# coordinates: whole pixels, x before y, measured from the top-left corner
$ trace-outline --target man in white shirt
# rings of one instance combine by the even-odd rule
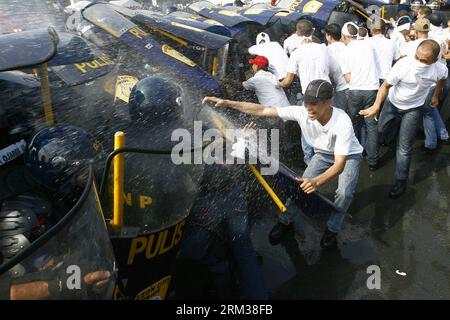
[[[429,38],[428,35],[430,31],[431,25],[429,20],[425,18],[421,18],[416,21],[414,26],[415,40],[407,42],[400,48],[400,52],[401,56],[408,56],[412,57],[415,56],[416,50],[419,44],[424,40]]]
[[[248,61],[252,66],[253,77],[242,83],[244,89],[254,91],[260,104],[265,105],[270,105],[276,108],[281,108],[291,105],[283,89],[277,86],[278,80],[275,75],[267,71],[269,63],[268,59],[263,56],[257,56],[257,57]],[[264,121],[258,123],[261,127],[269,129],[274,128],[278,128],[283,136],[280,140],[280,152],[287,155],[299,150],[297,141],[292,138],[288,132],[289,128],[287,127],[285,122],[282,122],[277,119],[264,119]]]
[[[304,96],[304,106],[291,106],[283,108],[279,108],[251,103],[226,100],[215,97],[205,97],[202,103],[212,103],[219,107],[227,106],[254,116],[269,117],[278,117],[284,120],[297,121],[306,140],[314,147],[315,153],[304,173],[302,178],[298,180],[301,189],[308,194],[316,191],[318,187],[326,184],[338,176],[338,185],[334,203],[341,211],[331,215],[327,223],[327,227],[321,241],[321,247],[326,248],[336,245],[336,238],[353,198],[353,194],[357,184],[363,149],[356,138],[348,115],[342,110],[332,107],[331,102],[333,91],[332,84],[324,80],[313,80],[306,89]],[[271,230],[270,239],[272,244],[279,242],[283,235],[292,224],[292,212],[287,214],[280,214],[280,222]]]
[[[431,104],[431,99],[435,92],[435,85],[430,90],[425,103],[424,108],[423,124],[425,136],[424,147],[426,152],[431,153],[437,150],[438,141],[449,141],[449,134],[441,115],[438,107],[433,107]],[[441,47],[441,56],[439,60],[442,63],[447,67],[448,49],[447,36],[442,27],[442,16],[436,13],[433,13],[428,17],[431,25],[430,31],[428,34],[429,38],[438,42]],[[443,98],[447,94],[449,85],[448,78],[446,84],[444,87],[443,91],[439,93]]]
[[[329,75],[330,73],[329,62],[325,45],[312,42],[312,35],[314,31],[314,25],[308,20],[303,19],[298,22],[296,28],[301,44],[293,53],[290,57],[287,68],[287,77],[279,84],[283,87],[287,87],[291,85],[296,74],[300,79],[302,90],[303,95],[309,83],[313,80],[320,79],[330,81]]]
[[[373,49],[368,41],[357,41],[358,28],[353,22],[348,22],[343,25],[341,32],[343,36],[343,40],[346,45],[346,55],[342,65],[342,71],[349,86],[348,105],[349,115],[352,120],[354,130],[356,135],[366,150],[369,168],[372,172],[378,168],[378,135],[377,122],[372,118],[364,118],[359,115],[359,111],[373,104],[375,100],[379,86],[379,69]],[[366,141],[362,142],[363,130],[367,130]]]
[[[276,75],[278,80],[282,80],[286,77],[288,61],[288,57],[283,49],[279,43],[275,41],[270,41],[270,38],[268,34],[264,32],[257,34],[256,45],[252,46],[248,49],[249,54],[253,55],[257,55],[264,56],[269,60],[269,71]]]
[[[267,71],[269,63],[268,59],[263,56],[257,56],[256,58],[248,60],[251,65],[252,63],[252,71],[255,75],[242,83],[243,87],[247,90],[254,90],[260,104],[269,105],[279,108],[290,105],[290,104],[283,89],[277,87],[278,81],[274,74]]]
[[[431,99],[435,92],[436,86],[433,84],[422,93],[427,97],[423,111],[423,123],[425,138],[424,147],[427,152],[432,152],[436,150],[438,140],[445,140],[449,139],[449,135],[441,116],[438,108],[431,105]],[[441,51],[439,57],[438,62],[446,66],[446,61],[443,57],[447,49],[446,41],[434,32],[434,37],[431,37],[432,33],[431,31],[432,27],[430,20],[422,18],[417,20],[415,26],[416,37],[417,39],[405,45],[403,53],[410,57],[415,57],[415,51],[419,45],[421,43],[427,39],[435,40],[440,46]],[[440,94],[441,92],[436,93]]]
[[[397,51],[401,53],[401,49],[407,41],[406,38],[409,37],[411,25],[411,23],[407,21],[411,21],[412,20],[408,17],[402,17],[398,19],[397,25],[393,30],[390,35],[390,39],[395,43],[396,49]]]
[[[325,45],[312,42],[312,37],[314,30],[314,25],[308,20],[303,19],[298,22],[296,26],[297,34],[299,36],[301,45],[293,52],[289,59],[286,78],[280,82],[280,87],[288,87],[293,83],[295,75],[299,77],[303,95],[310,81],[321,79],[330,81],[329,75],[330,73],[329,60]],[[307,144],[304,138],[302,136],[302,148],[304,155],[304,160],[305,164],[308,164],[313,155],[313,148]]]
[[[368,40],[370,44],[371,44],[375,54],[377,62],[379,63],[380,75],[380,80],[384,80],[388,75],[391,69],[394,62],[400,58],[400,53],[397,49],[394,42],[384,36],[385,26],[385,22],[381,19],[376,19],[371,26],[371,30],[372,36]]]
[[[405,192],[416,131],[422,116],[423,108],[428,90],[432,85],[437,83],[435,92],[440,92],[444,85],[448,74],[447,68],[437,61],[440,53],[440,45],[433,40],[424,40],[417,48],[415,57],[406,57],[398,61],[394,66],[379,91],[375,102],[371,107],[361,111],[360,114],[366,117],[375,117],[379,114],[383,100],[385,100],[379,119],[379,130],[385,142],[391,140],[398,134],[395,177],[396,181],[389,193],[390,198],[396,198]],[[439,95],[435,93],[430,101],[434,107],[439,103]]]
[[[337,24],[328,24],[324,29],[328,45],[327,49],[330,61],[331,77],[335,88],[335,92],[332,100],[333,106],[337,107],[348,113],[348,85],[344,77],[342,70],[341,65],[345,58],[346,52],[346,47],[344,43],[340,41],[342,36],[341,33],[341,27]]]

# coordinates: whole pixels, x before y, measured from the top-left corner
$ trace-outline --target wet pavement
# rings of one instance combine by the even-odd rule
[[[425,153],[422,149],[423,139],[416,140],[408,187],[404,195],[394,200],[387,197],[389,189],[394,180],[395,153],[393,147],[383,147],[381,151],[383,166],[375,172],[369,172],[367,163],[363,163],[355,197],[338,239],[339,243],[337,250],[322,251],[319,244],[325,225],[326,217],[311,217],[301,216],[305,222],[305,234],[302,238],[295,232],[286,235],[281,244],[272,247],[268,240],[268,235],[272,227],[276,222],[276,207],[268,212],[253,225],[252,234],[255,249],[262,257],[262,267],[267,285],[273,299],[450,299],[450,221],[449,217],[450,197],[450,145],[441,145],[438,152],[432,155]],[[378,265],[381,271],[381,289],[368,290],[367,283],[370,276],[366,269],[372,265]],[[321,191],[332,199],[332,185]]]

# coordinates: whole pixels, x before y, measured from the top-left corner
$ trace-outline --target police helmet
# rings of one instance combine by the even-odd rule
[[[420,0],[416,0],[412,2],[411,5],[411,9],[417,8],[416,9],[421,7],[422,6],[422,2]]]
[[[180,87],[167,79],[160,76],[152,76],[140,80],[132,89],[129,98],[129,110],[131,120],[135,123],[150,125],[154,124],[163,125],[167,123],[171,123],[181,121],[183,116],[182,102],[181,98],[182,92]]]
[[[59,194],[65,194],[71,192],[76,186],[81,187],[86,182],[89,162],[96,157],[99,146],[94,140],[92,136],[84,130],[78,127],[67,125],[56,125],[56,126],[44,128],[35,135],[32,139],[24,154],[25,164],[32,178],[40,185],[46,189]]]
[[[47,227],[47,219],[51,214],[52,210],[50,201],[41,195],[33,193],[25,193],[4,201],[0,209],[0,260],[9,260],[21,251],[25,249],[31,242],[44,233]]]
[[[430,22],[433,26],[440,27],[442,25],[443,21],[442,16],[437,13],[432,13],[428,18]]]

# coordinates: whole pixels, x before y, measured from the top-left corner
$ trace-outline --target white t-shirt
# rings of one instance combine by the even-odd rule
[[[368,40],[370,44],[371,44],[375,54],[377,62],[379,63],[380,75],[380,79],[386,79],[392,67],[393,61],[400,59],[400,53],[397,49],[393,40],[387,38],[383,35],[379,34],[369,38]]]
[[[295,33],[293,34],[284,40],[283,45],[284,50],[286,54],[290,56],[294,50],[295,50],[301,45],[300,41],[300,37]]]
[[[401,56],[408,56],[414,58],[417,48],[422,41],[427,40],[425,39],[417,39],[412,41],[406,42],[404,44],[401,48]]]
[[[350,118],[343,110],[333,107],[332,116],[328,123],[323,126],[316,120],[312,121],[308,118],[308,112],[304,106],[288,106],[288,107],[277,109],[280,119],[297,121],[301,128],[302,133],[307,143],[313,147],[315,152],[336,155],[347,155],[360,154],[364,151],[356,138]]]
[[[348,89],[348,85],[343,76],[342,67],[341,69],[341,64],[345,57],[346,47],[344,43],[340,42],[335,42],[328,45],[327,48],[329,60],[330,68],[330,74],[334,84],[337,92],[343,90]]]
[[[300,79],[303,94],[304,93],[309,83],[314,80],[319,79],[330,81],[329,75],[330,73],[329,60],[325,44],[309,43],[303,43],[294,51],[289,60],[287,71],[290,73],[297,74]]]
[[[253,77],[243,82],[243,87],[248,90],[254,90],[257,96],[258,100],[260,104],[265,105],[272,106],[277,108],[289,106],[290,104],[283,89],[279,88],[276,88],[278,81],[274,74],[263,70],[259,70]]]
[[[442,35],[445,40],[450,40],[450,32],[449,28],[446,28],[442,30]]]
[[[377,90],[379,87],[379,70],[374,51],[371,45],[368,41],[363,41],[353,40],[348,44],[345,58],[342,67],[343,74],[351,73],[351,80],[349,86],[349,90]]]
[[[399,60],[393,67],[386,80],[392,86],[389,91],[389,100],[398,108],[402,110],[406,110],[422,106],[425,102],[429,89],[439,80],[447,78],[448,74],[448,70],[446,66],[441,63],[434,63],[425,71],[419,71],[414,67],[417,62],[416,58],[406,57]]]
[[[286,70],[288,62],[288,57],[285,52],[281,46],[278,42],[270,42],[252,46],[248,49],[249,53],[253,55],[258,55],[265,56],[269,61],[269,70],[278,78],[276,79],[281,79],[285,78],[287,74],[287,70]]]
[[[406,42],[406,40],[404,36],[401,32],[397,31],[393,31],[391,35],[391,39],[395,44],[397,52],[399,52],[401,56],[401,50],[401,49]]]

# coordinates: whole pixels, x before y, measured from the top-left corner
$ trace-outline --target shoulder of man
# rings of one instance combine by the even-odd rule
[[[441,76],[441,75],[448,74],[448,70],[446,65],[438,61],[439,62],[437,62],[433,64],[437,73]]]

